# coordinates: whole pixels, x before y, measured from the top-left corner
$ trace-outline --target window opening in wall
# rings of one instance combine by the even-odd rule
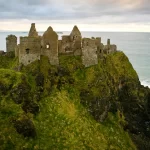
[[[71,50],[67,45],[65,48],[65,52],[70,52]]]
[[[46,46],[47,49],[50,49],[50,45],[48,43]]]
[[[26,50],[26,54],[29,54],[29,50],[31,49],[27,48]]]
[[[73,40],[75,40],[75,36],[73,36]]]

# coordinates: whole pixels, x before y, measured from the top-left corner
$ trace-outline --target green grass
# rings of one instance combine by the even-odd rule
[[[11,56],[5,55],[7,56],[0,55],[0,68],[8,68],[6,69],[10,68],[8,69],[12,68],[15,68],[18,64],[18,58],[15,58],[13,55],[15,54],[11,53],[13,54],[10,53],[10,55],[11,55],[13,56]]]
[[[112,91],[116,92],[119,84],[119,79],[123,77],[134,81],[128,84],[134,84],[138,81],[138,77],[132,66],[125,55],[121,51],[107,56],[106,56],[105,60],[99,60],[99,64],[85,69],[82,63],[81,57],[77,56],[59,56],[60,65],[65,71],[70,72],[62,77],[56,74],[58,73],[58,68],[49,64],[48,58],[44,56],[41,57],[41,61],[34,62],[23,68],[21,72],[17,72],[11,69],[17,64],[17,59],[7,58],[6,63],[3,58],[1,59],[2,63],[0,66],[0,83],[3,83],[6,87],[10,87],[5,95],[0,94],[0,147],[5,150],[19,150],[23,149],[28,150],[50,150],[48,149],[57,150],[106,150],[132,150],[136,149],[127,132],[124,131],[120,124],[121,123],[125,124],[124,118],[120,118],[119,111],[113,114],[109,113],[107,118],[102,124],[95,121],[93,116],[88,111],[88,106],[81,105],[80,93],[82,90],[89,91],[90,95],[87,99],[88,102],[92,101],[94,97],[105,98],[111,98],[112,96]],[[25,81],[31,87],[30,96],[34,96],[38,90],[35,79],[40,72],[44,77],[44,84],[43,86],[44,90],[41,94],[42,99],[37,102],[40,108],[40,112],[35,115],[23,112],[22,107],[21,109],[22,104],[17,105],[12,101],[9,91]],[[37,135],[35,138],[26,138],[16,132],[11,121],[14,118],[20,119],[23,116],[27,116],[34,124],[36,129]],[[61,85],[59,89],[57,89],[58,82],[66,82]],[[67,82],[72,79],[74,83]],[[117,97],[112,98],[115,101]],[[137,94],[135,90],[133,94]],[[6,65],[7,61],[9,65]]]
[[[23,78],[23,74],[19,72],[14,71],[9,69],[0,69],[0,83],[4,85],[5,86],[13,86],[14,87],[20,83],[21,83],[21,82]]]
[[[135,148],[129,137],[129,135],[125,132],[123,130],[120,126],[117,117],[109,113],[109,118],[102,124],[96,122],[88,113],[85,108],[81,106],[80,102],[79,97],[74,95],[75,96],[74,100],[70,99],[70,95],[67,91],[63,90],[61,92],[55,91],[51,96],[44,99],[40,104],[41,112],[36,118],[35,122],[38,129],[39,141],[36,147],[41,147],[45,149],[94,149],[98,150],[113,149],[135,149]]]

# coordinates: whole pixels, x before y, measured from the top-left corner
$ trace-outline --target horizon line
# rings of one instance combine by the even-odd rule
[[[90,31],[86,30],[88,31],[80,30],[82,32],[115,32],[122,33],[120,32],[125,33],[150,33],[150,31],[99,31],[101,30],[94,31]],[[10,30],[0,30],[0,32],[30,32],[28,31],[24,31]],[[71,32],[71,30],[69,31],[62,31],[64,30],[60,31],[61,30],[57,31],[55,29],[55,32]],[[41,32],[46,32],[44,31],[37,31],[38,33]]]

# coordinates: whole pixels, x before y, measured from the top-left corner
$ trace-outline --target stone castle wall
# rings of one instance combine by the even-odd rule
[[[96,39],[97,53],[97,54],[99,58],[103,57],[103,52],[104,46],[101,42],[101,38],[97,37]]]
[[[95,39],[85,38],[83,38],[82,43],[82,58],[83,66],[84,64],[86,68],[87,67],[98,64],[97,52],[97,48],[96,41]]]
[[[15,49],[15,57],[19,57],[20,51],[19,52],[20,48],[20,44],[18,44]]]
[[[82,39],[81,33],[78,28],[79,27],[75,26],[74,27],[70,35],[71,45],[71,47],[74,53],[74,55],[81,55],[82,53],[81,47]]]
[[[71,40],[69,35],[64,35],[63,37],[62,35],[62,40],[61,45],[59,49],[59,53],[65,54],[68,53],[73,53],[73,51],[71,45]]]
[[[110,39],[107,40],[107,45],[104,46],[103,51],[105,54],[109,54],[117,51],[117,46],[113,44],[110,43]]]
[[[80,32],[78,28],[76,27],[78,26],[74,26],[74,27],[70,35],[64,35],[63,34],[61,43],[59,40],[59,53],[62,54],[66,54],[75,55],[73,56],[79,55],[79,57],[82,53],[81,47],[82,41],[82,37]]]
[[[20,44],[17,45],[17,40],[16,36],[12,35],[10,35],[6,38],[7,52],[11,51],[15,51],[15,56],[20,58],[19,59],[19,63],[21,63],[25,65],[27,65],[31,63],[36,60],[40,60],[40,56],[43,55],[48,57],[51,65],[59,65],[59,56],[60,54],[67,55],[78,56],[82,56],[82,62],[85,67],[90,67],[88,66],[96,65],[98,62],[98,58],[103,58],[103,54],[104,55],[117,51],[117,46],[110,43],[110,39],[107,40],[107,45],[103,45],[102,41],[101,43],[101,38],[97,37],[97,38],[82,38],[81,32],[79,30],[77,26],[75,26],[70,34],[71,35],[64,35],[62,36],[62,40],[58,40],[58,36],[56,32],[50,27],[44,32],[43,36],[39,36],[34,23],[32,23],[31,26],[29,33],[27,37],[20,37]]]
[[[48,56],[49,60],[52,65],[57,65],[59,64],[58,55],[58,36],[56,32],[54,31],[53,30],[50,26],[45,33],[43,35],[41,43],[42,48],[41,51],[41,55],[43,55]]]
[[[25,65],[27,65],[36,60],[40,59],[41,47],[41,37],[20,37],[19,53],[19,62]]]
[[[9,35],[6,39],[6,51],[8,52],[15,51],[15,49],[17,45],[17,37],[14,35]]]

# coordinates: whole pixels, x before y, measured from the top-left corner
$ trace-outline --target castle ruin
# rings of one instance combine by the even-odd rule
[[[19,63],[20,63],[26,66],[27,65],[35,61],[36,60],[40,60],[41,55],[47,56],[51,65],[59,65],[59,55],[82,56],[82,62],[85,67],[87,67],[98,64],[98,58],[102,58],[103,56],[111,53],[117,51],[117,46],[110,43],[110,39],[107,40],[107,46],[102,43],[101,44],[101,39],[100,37],[94,38],[82,38],[81,32],[79,30],[77,26],[75,26],[70,34],[71,35],[63,35],[61,40],[58,40],[58,36],[56,32],[54,31],[52,27],[50,27],[44,32],[43,36],[39,36],[37,31],[36,30],[35,23],[32,23],[31,26],[29,33],[27,37],[20,37],[20,42],[17,46],[17,37],[14,35],[10,35],[6,38],[6,42],[7,52],[14,51],[15,51],[15,56],[19,58]]]
[[[17,45],[17,37],[14,35],[9,35],[6,39],[6,46],[7,52],[15,51],[15,49]]]

